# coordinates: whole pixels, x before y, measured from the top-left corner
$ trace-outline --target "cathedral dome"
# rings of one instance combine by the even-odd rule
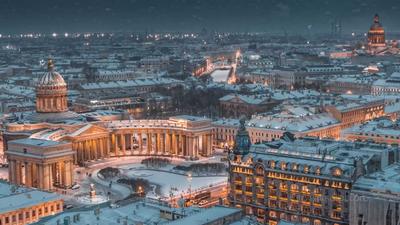
[[[381,23],[380,22],[378,14],[377,13],[374,17],[373,23],[370,28],[368,32],[368,45],[370,50],[376,50],[379,48],[384,48],[386,47],[385,32],[383,27]]]
[[[54,66],[53,62],[50,58],[48,61],[48,70],[39,80],[36,87],[36,111],[41,113],[46,112],[44,113],[49,113],[64,112],[68,110],[67,101],[67,86],[62,76],[54,70]]]
[[[52,60],[50,58],[48,61],[48,70],[39,80],[37,86],[51,86],[55,87],[66,86],[66,84],[63,78],[58,72],[54,71],[54,65]]]

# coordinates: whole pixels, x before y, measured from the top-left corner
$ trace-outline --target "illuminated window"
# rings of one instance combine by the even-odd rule
[[[298,165],[294,163],[292,167],[293,172],[294,171],[297,171],[298,169]]]
[[[286,163],[285,162],[281,162],[281,168],[282,170],[286,170]]]
[[[333,171],[333,175],[336,176],[341,176],[342,174],[342,172],[340,168],[335,168]]]
[[[304,166],[304,173],[308,173],[309,171],[309,167],[308,166]]]
[[[298,191],[298,185],[296,184],[291,184],[291,190],[294,191]]]
[[[316,176],[317,175],[320,175],[321,171],[321,170],[318,166],[315,171]]]
[[[271,211],[270,210],[269,215],[271,218],[276,218],[277,216],[277,215],[275,211]]]
[[[309,189],[307,185],[303,185],[305,186],[302,186],[302,191],[305,192],[309,192]]]

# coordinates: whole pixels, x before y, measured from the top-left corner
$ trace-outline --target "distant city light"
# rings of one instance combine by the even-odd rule
[[[70,35],[67,33],[65,33],[64,36],[67,37]]]
[[[57,37],[57,33],[53,33],[52,35],[53,37]]]

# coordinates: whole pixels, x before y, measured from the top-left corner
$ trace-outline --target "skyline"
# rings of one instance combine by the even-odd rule
[[[153,0],[149,1],[137,0],[112,2],[101,0],[91,0],[83,2],[75,0],[66,2],[59,0],[54,1],[44,0],[34,2],[23,0],[14,1],[5,0],[0,10],[0,33],[7,33],[11,34],[35,32],[49,33],[76,32],[197,32],[204,28],[210,31],[229,32],[264,32],[278,34],[287,33],[291,35],[296,34],[330,33],[332,22],[341,20],[343,33],[363,32],[371,25],[373,14],[378,13],[386,30],[390,32],[400,32],[400,25],[396,24],[400,17],[400,3],[392,0],[379,1],[375,0],[337,1],[328,0],[324,1],[310,0],[291,1],[287,0],[280,1],[274,0],[263,1],[257,0],[244,1],[240,0],[219,1],[213,0],[173,0],[169,1]]]

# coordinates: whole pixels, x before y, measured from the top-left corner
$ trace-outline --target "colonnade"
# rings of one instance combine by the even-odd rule
[[[146,129],[144,130],[117,130],[113,133],[111,133],[111,144],[110,148],[111,154],[115,156],[138,155],[164,155],[185,157],[211,156],[212,140],[211,132],[195,134],[182,131],[171,131],[165,132],[165,130],[154,130]]]
[[[57,187],[63,188],[72,186],[73,178],[73,161],[70,159],[62,160],[54,162],[50,162],[44,163],[26,160],[10,159],[9,162],[9,176],[10,182],[19,185],[24,185],[30,187],[34,187],[39,188],[45,190],[50,190]]]
[[[105,137],[92,138],[84,140],[79,140],[74,141],[72,145],[72,149],[77,153],[74,157],[74,163],[76,164],[92,160],[95,160],[107,158],[110,156],[110,150],[109,137],[105,136]]]

